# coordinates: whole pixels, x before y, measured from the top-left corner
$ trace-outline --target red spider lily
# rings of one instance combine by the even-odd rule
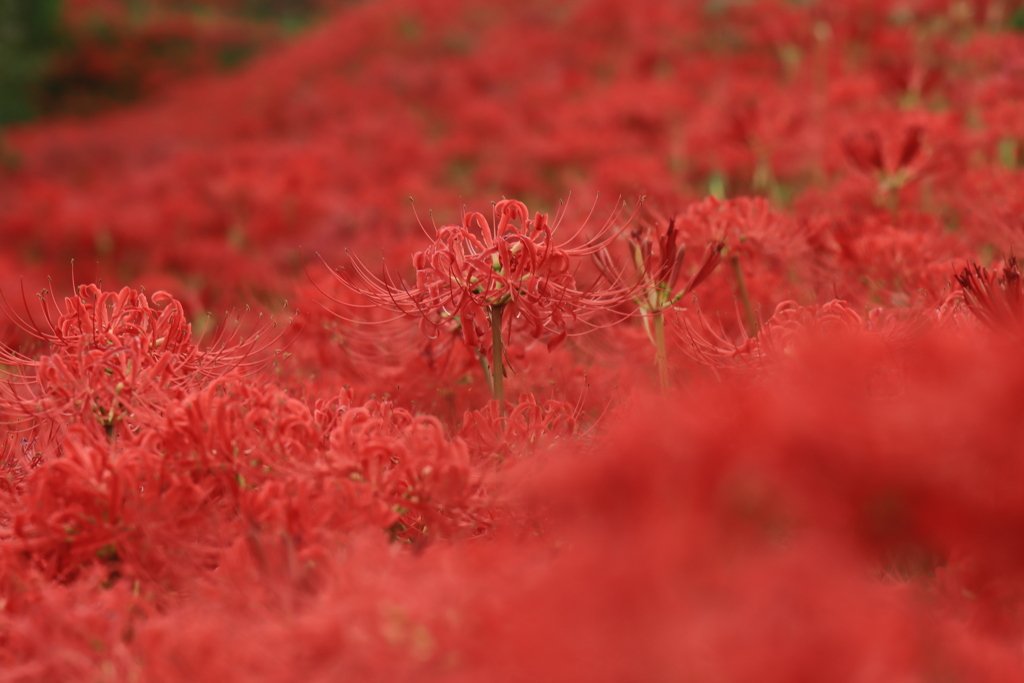
[[[558,224],[550,225],[547,214],[536,213],[532,220],[524,202],[503,199],[494,206],[494,219],[491,224],[478,212],[464,214],[462,225],[440,227],[428,248],[412,256],[417,278],[412,286],[387,274],[377,278],[360,260],[352,258],[355,281],[341,280],[378,307],[421,319],[421,327],[430,335],[457,320],[466,343],[477,350],[483,360],[489,349],[492,396],[503,403],[504,345],[515,321],[521,321],[528,334],[536,338],[547,336],[549,349],[561,344],[576,324],[606,313],[640,293],[644,283],[626,287],[614,279],[607,286],[579,289],[575,277],[578,260],[604,250],[617,236],[610,219],[598,234],[576,248],[570,245],[583,229],[564,242],[556,243],[553,236]]]
[[[193,340],[191,326],[185,319],[182,304],[165,292],[157,292],[150,297],[126,287],[118,292],[105,292],[95,285],[82,285],[76,296],[65,298],[65,310],[50,305],[47,291],[40,296],[43,322],[38,323],[27,308],[23,318],[8,307],[7,313],[23,331],[50,345],[50,353],[35,359],[10,348],[0,348],[0,361],[7,366],[4,383],[0,387],[0,407],[23,427],[48,430],[70,422],[102,426],[110,436],[124,419],[136,425],[163,412],[167,402],[230,372],[252,370],[266,363],[261,354],[281,338],[278,334],[261,340],[260,330],[252,330],[245,340],[234,325],[223,326],[209,348],[203,349]]]
[[[628,240],[638,293],[634,301],[641,313],[644,327],[656,350],[656,362],[662,387],[668,386],[668,364],[664,330],[664,313],[708,278],[722,260],[724,240],[718,239],[708,244],[697,268],[683,287],[677,289],[687,245],[681,242],[676,220],[674,216],[662,233],[657,225],[640,226],[632,231]],[[623,279],[607,248],[593,255],[599,271],[612,283]]]
[[[710,276],[721,261],[721,253],[724,248],[724,240],[718,240],[708,244],[696,270],[683,287],[677,288],[686,252],[686,245],[679,242],[680,235],[676,223],[676,218],[672,218],[664,232],[660,233],[657,226],[642,226],[631,231],[628,243],[637,280],[644,281],[645,285],[639,288],[642,294],[633,300],[644,314],[651,315],[660,313],[670,308]],[[614,282],[620,277],[615,274],[617,269],[608,251],[605,249],[595,254],[595,261],[603,274]]]
[[[842,140],[843,151],[852,165],[863,173],[880,176],[881,191],[900,186],[908,181],[912,172],[912,168],[922,151],[922,144],[925,132],[922,125],[910,125],[885,140],[877,129],[869,129],[847,134]]]
[[[833,300],[820,306],[802,307],[793,301],[784,301],[777,306],[771,318],[759,328],[757,336],[745,337],[740,341],[735,341],[719,328],[712,325],[699,310],[696,315],[696,325],[681,317],[677,318],[676,334],[684,348],[688,348],[695,359],[712,367],[761,367],[793,354],[794,340],[801,340],[812,333],[839,332],[852,333],[865,329],[866,324],[861,316],[843,300]]]
[[[805,280],[813,274],[808,230],[762,197],[742,197],[726,200],[710,197],[689,206],[683,215],[680,227],[682,234],[707,239],[724,239],[729,246],[723,257],[727,259],[734,292],[718,291],[719,295],[728,293],[731,300],[715,299],[715,290],[711,288],[704,300],[714,302],[719,310],[735,307],[739,309],[737,317],[749,336],[756,336],[758,327],[758,311],[785,299],[797,298],[798,292],[792,287],[793,283]]]
[[[460,530],[474,531],[487,522],[476,515],[478,483],[473,476],[467,444],[461,439],[447,439],[440,421],[431,416],[417,416],[386,403],[370,402],[364,406],[345,410],[330,433],[328,453],[330,471],[335,475],[350,480],[371,493],[374,500],[374,520],[391,533],[393,538],[421,544],[432,538],[449,536]]]
[[[962,289],[964,302],[970,311],[982,322],[994,329],[1024,329],[1024,284],[1017,258],[1011,256],[1002,269],[990,270],[982,267],[975,263],[968,265],[955,275],[955,279]]]
[[[530,454],[543,446],[550,446],[559,440],[578,434],[578,408],[566,402],[547,401],[540,405],[534,395],[523,393],[518,402],[506,415],[495,402],[491,402],[482,410],[470,411],[465,414],[460,434],[470,445],[474,456],[495,460],[499,465],[518,456]]]
[[[930,176],[934,176],[950,170],[958,173],[963,166],[957,146],[957,134],[947,118],[910,112],[899,116],[890,116],[868,125],[854,128],[840,138],[842,153],[847,163],[859,174],[874,183],[875,203],[894,208],[900,198],[900,191]]]

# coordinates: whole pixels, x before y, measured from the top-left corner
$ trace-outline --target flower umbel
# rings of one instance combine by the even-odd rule
[[[656,362],[662,387],[668,386],[668,365],[664,331],[664,313],[709,277],[721,261],[725,240],[718,239],[708,244],[696,270],[682,287],[677,289],[687,245],[681,243],[676,219],[672,218],[663,232],[656,224],[638,227],[631,232],[628,242],[637,283],[637,292],[634,301],[642,315],[645,330],[656,348]],[[594,254],[594,259],[601,273],[612,283],[621,279],[616,265],[606,248]]]
[[[506,199],[495,203],[493,221],[489,223],[480,212],[465,213],[462,224],[439,227],[427,248],[413,255],[416,277],[414,285],[394,278],[385,270],[379,278],[358,259],[352,258],[354,278],[341,280],[375,305],[421,320],[421,328],[432,337],[440,327],[458,323],[466,343],[477,351],[490,376],[492,396],[502,402],[504,369],[503,349],[516,325],[533,338],[547,337],[549,349],[560,345],[575,326],[636,297],[642,285],[622,286],[616,279],[601,287],[579,288],[575,279],[576,260],[603,251],[622,230],[612,230],[614,215],[597,234],[579,246],[569,246],[582,229],[561,244],[554,239],[558,221],[552,226],[546,214],[536,213],[532,219],[524,202]]]
[[[1001,269],[986,269],[973,262],[955,274],[955,279],[962,289],[962,297],[965,304],[980,321],[994,329],[1019,329],[1024,326],[1024,286],[1019,265],[1017,259],[1012,255]]]

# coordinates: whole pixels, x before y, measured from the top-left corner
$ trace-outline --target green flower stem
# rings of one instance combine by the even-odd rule
[[[503,416],[505,411],[503,381],[504,372],[503,359],[503,344],[501,334],[501,328],[504,305],[495,305],[488,307],[492,336],[491,384],[492,398],[498,401]]]
[[[663,311],[660,310],[653,315],[653,334],[656,351],[655,360],[658,372],[659,382],[662,390],[666,390],[670,384],[666,341],[665,341],[664,318]]]
[[[758,332],[758,324],[747,287],[743,276],[738,257],[733,255],[730,261],[737,284],[737,288],[742,307],[744,312],[747,335],[751,338],[756,337]]]

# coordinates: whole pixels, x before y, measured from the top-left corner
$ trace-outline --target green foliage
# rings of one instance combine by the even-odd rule
[[[1024,7],[1015,10],[1011,16],[1009,22],[1010,29],[1017,32],[1024,32]]]
[[[128,22],[112,24],[98,16],[80,26],[65,23],[63,0],[0,0],[0,127],[58,113],[90,113],[147,95],[143,80],[147,64],[112,61],[116,66],[109,72],[93,73],[86,65],[92,62],[77,58],[83,49],[101,49],[115,54],[126,51],[139,52],[162,69],[183,76],[195,71],[194,57],[204,58],[201,50],[213,50],[213,65],[225,70],[235,68],[248,61],[265,43],[258,26],[284,37],[304,29],[330,8],[347,4],[350,0],[240,0],[222,5],[194,0],[120,0]],[[149,26],[171,15],[228,20],[237,26],[254,28],[253,36],[217,46],[195,44],[189,36],[146,33]],[[4,162],[3,144],[0,138],[0,165]]]
[[[61,20],[62,0],[0,0],[0,125],[27,120],[36,115],[36,88],[50,60],[62,42]]]

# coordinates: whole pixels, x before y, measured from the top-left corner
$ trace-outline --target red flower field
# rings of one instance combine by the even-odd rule
[[[88,119],[61,113],[4,130],[0,145],[0,416],[0,682],[107,681],[758,681],[1024,681],[1024,282],[1016,255],[1024,254],[1024,3],[1016,0],[516,0],[371,0],[319,3],[321,20],[289,39],[244,24],[156,13],[153,24],[135,25],[114,0],[65,2],[72,27],[106,11],[127,39],[75,43],[55,69],[140,84],[133,103],[100,103]],[[243,66],[224,74],[209,56],[234,39],[263,51]],[[196,60],[173,70],[159,46],[169,35],[198,44]]]

